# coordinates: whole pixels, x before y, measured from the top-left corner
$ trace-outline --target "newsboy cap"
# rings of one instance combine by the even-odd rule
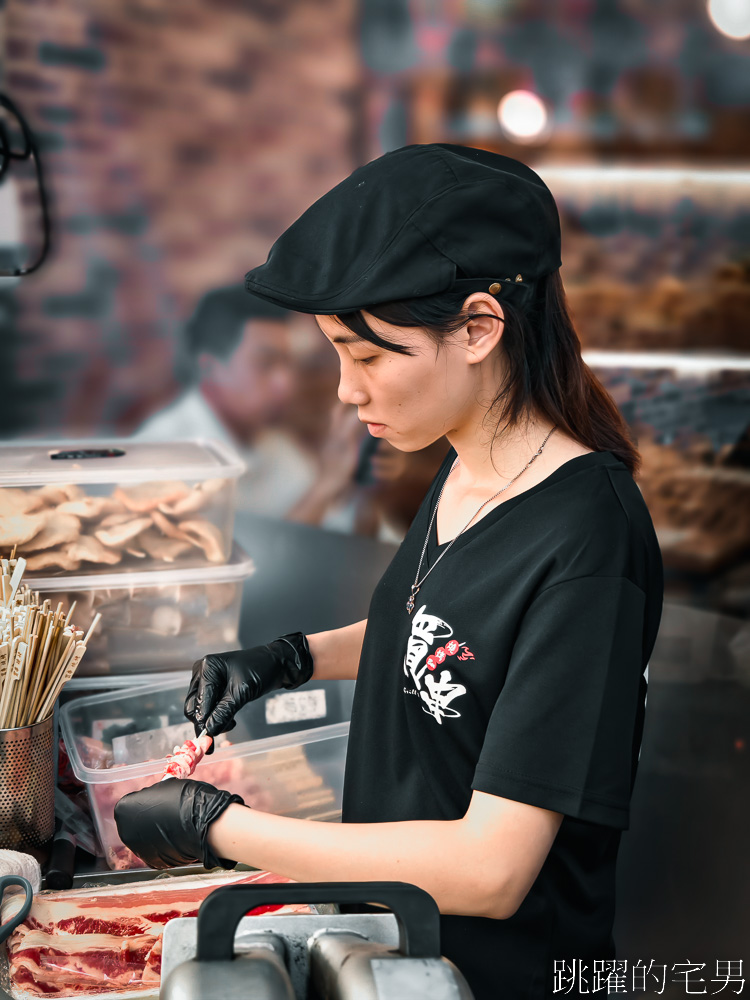
[[[531,168],[512,158],[486,150],[447,143],[412,144],[387,153],[362,166],[311,205],[273,244],[266,262],[246,273],[245,288],[251,293],[300,313],[337,314],[368,308],[379,303],[425,296],[453,289],[464,292],[487,291],[504,299],[522,300],[537,279],[560,267],[560,226],[556,204],[547,186]]]

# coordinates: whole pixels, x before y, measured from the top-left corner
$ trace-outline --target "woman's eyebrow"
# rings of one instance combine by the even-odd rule
[[[338,336],[330,339],[332,343],[339,343],[344,344],[364,342],[364,338],[355,334],[351,334],[353,335],[347,337],[343,336]]]

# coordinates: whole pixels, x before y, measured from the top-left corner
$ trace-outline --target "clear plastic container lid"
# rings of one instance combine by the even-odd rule
[[[191,671],[166,671],[151,673],[133,673],[121,675],[114,674],[87,676],[88,677],[74,675],[65,685],[63,689],[66,693],[81,692],[92,693],[106,691],[119,691],[126,690],[130,692],[142,687],[148,687],[168,681],[182,685],[187,690],[192,676]],[[84,697],[78,693],[75,697]]]
[[[88,483],[128,483],[170,479],[199,480],[218,478],[238,478],[246,469],[245,463],[228,445],[213,439],[201,439],[186,441],[156,442],[111,438],[107,439],[67,441],[12,442],[0,444],[0,486],[34,486],[60,482],[81,484]]]
[[[131,570],[97,574],[44,577],[26,573],[23,579],[34,591],[59,592],[127,588],[197,585],[216,583],[240,582],[255,573],[255,565],[252,558],[234,541],[229,562],[195,567],[160,569],[137,571]]]

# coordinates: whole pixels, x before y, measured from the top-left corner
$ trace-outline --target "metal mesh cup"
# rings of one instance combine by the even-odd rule
[[[54,834],[54,769],[55,765],[54,742],[54,717],[52,713],[47,719],[37,724],[11,729],[0,729],[0,848],[20,850],[30,847],[43,847]]]

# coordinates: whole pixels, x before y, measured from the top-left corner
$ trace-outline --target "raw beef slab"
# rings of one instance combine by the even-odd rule
[[[161,968],[161,944],[164,925],[172,918],[195,916],[202,900],[212,891],[222,885],[291,882],[286,878],[267,872],[237,872],[217,875],[171,877],[107,888],[87,888],[62,892],[42,892],[36,896],[29,916],[12,934],[7,943],[10,979],[13,996],[19,1000],[42,997],[56,998],[126,996],[157,995]],[[6,895],[1,920],[9,920],[22,904],[23,894]],[[283,907],[261,907],[251,912],[312,912],[308,905]]]

